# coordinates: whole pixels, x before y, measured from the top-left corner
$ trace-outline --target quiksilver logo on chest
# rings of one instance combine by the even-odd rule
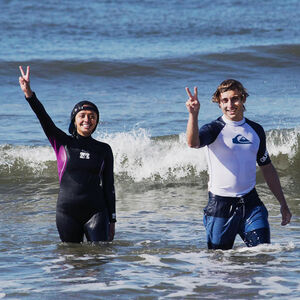
[[[237,136],[232,139],[232,142],[235,144],[251,144],[253,143],[246,138],[240,134],[237,135]]]
[[[82,150],[80,153],[80,159],[90,159],[90,153],[87,152]]]

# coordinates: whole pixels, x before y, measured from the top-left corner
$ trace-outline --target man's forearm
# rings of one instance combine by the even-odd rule
[[[198,148],[200,145],[199,134],[198,121],[198,117],[191,114],[190,113],[187,125],[187,129],[186,134],[188,146],[194,148]]]
[[[270,164],[261,167],[262,172],[266,182],[271,191],[277,199],[281,205],[282,206],[287,206],[287,203],[284,196],[280,182],[277,172],[275,168],[271,162]]]

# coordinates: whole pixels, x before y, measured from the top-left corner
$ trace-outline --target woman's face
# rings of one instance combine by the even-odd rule
[[[97,116],[96,112],[89,110],[83,110],[76,114],[74,123],[78,134],[82,136],[87,137],[91,135],[97,125],[98,119],[97,121]]]

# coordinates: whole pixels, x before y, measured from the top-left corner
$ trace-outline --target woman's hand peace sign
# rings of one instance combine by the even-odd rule
[[[22,66],[19,66],[20,71],[21,73],[21,77],[20,75],[19,80],[20,86],[25,95],[26,98],[30,98],[31,97],[33,93],[30,87],[30,68],[31,67],[27,66],[26,74],[25,74],[23,69]]]
[[[198,94],[197,87],[194,87],[194,96],[191,92],[188,87],[186,87],[186,91],[189,97],[189,98],[186,102],[186,106],[190,114],[191,113],[193,115],[198,115],[200,108],[200,104],[198,100]]]

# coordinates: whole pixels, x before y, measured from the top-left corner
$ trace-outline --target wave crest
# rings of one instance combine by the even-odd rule
[[[168,136],[155,138],[151,138],[148,132],[143,129],[140,129],[129,132],[124,132],[102,136],[101,140],[110,144],[114,152],[115,164],[115,174],[128,177],[135,181],[141,181],[147,179],[153,180],[160,179],[167,180],[171,178],[178,179],[192,175],[199,174],[206,169],[205,155],[201,149],[200,156],[198,151],[187,147],[184,133],[177,136]]]
[[[117,180],[121,182],[125,181],[140,182],[144,181],[165,182],[181,181],[185,178],[199,178],[207,169],[207,165],[203,149],[192,149],[187,146],[185,134],[157,137],[151,137],[148,131],[140,128],[129,132],[122,132],[111,134],[100,134],[95,138],[107,143],[111,146],[114,154],[114,170]],[[57,176],[56,161],[55,154],[50,146],[26,146],[0,145],[0,178],[8,177],[49,176],[53,178]],[[300,129],[285,129],[283,130],[272,130],[266,133],[268,150],[276,167],[277,166],[289,173],[298,167],[300,158],[299,145]]]

